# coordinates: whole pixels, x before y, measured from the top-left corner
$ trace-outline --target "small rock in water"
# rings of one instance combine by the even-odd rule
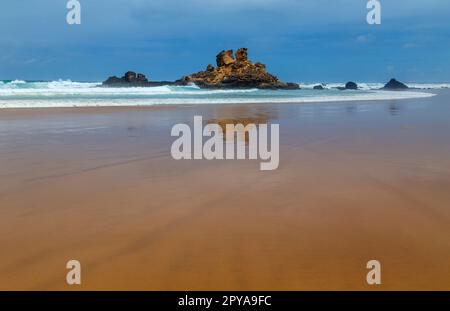
[[[312,88],[315,90],[324,90],[324,89],[323,85],[316,85]]]
[[[393,90],[408,89],[408,86],[407,86],[403,83],[400,82],[395,79],[391,79],[383,88],[384,89]]]
[[[356,90],[358,89],[358,85],[354,82],[348,82],[347,84],[346,82],[345,89],[348,90]]]
[[[113,76],[109,78],[105,81],[103,82],[103,86],[146,86],[149,82],[145,75],[140,73],[136,74],[136,73],[132,71],[129,71],[125,73],[123,77],[119,78],[115,76]]]

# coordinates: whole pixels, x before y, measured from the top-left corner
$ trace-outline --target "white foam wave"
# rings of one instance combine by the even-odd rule
[[[14,80],[9,83],[11,84],[26,84],[27,82],[23,80]]]
[[[47,82],[28,82],[21,80],[15,80],[11,81],[0,81],[0,94],[8,94],[8,90],[16,90],[10,93],[15,94],[18,92],[23,92],[25,93],[34,91],[37,92],[41,92],[45,93],[48,89],[69,89],[88,89],[99,85],[102,83],[91,83],[77,82],[73,82],[69,80],[62,80]]]
[[[421,89],[425,90],[430,89],[446,89],[450,88],[450,83],[405,83],[409,88],[416,89]],[[345,87],[345,83],[304,83],[300,82],[299,84],[302,89],[313,89],[314,86],[321,85],[324,89],[328,90],[340,88]],[[374,83],[356,82],[360,90],[379,90],[383,88],[385,84],[383,83]]]
[[[41,82],[41,83],[44,88],[46,87],[51,89],[66,88],[90,88],[95,87],[101,85],[101,83],[99,82],[95,82],[91,83],[87,82],[73,82],[70,80],[60,80],[56,81],[46,82]]]
[[[302,89],[313,89],[316,85],[321,85],[324,89],[329,90],[345,87],[345,83],[304,83],[300,82],[299,84]],[[383,83],[372,83],[356,82],[358,85],[359,89],[364,90],[377,90],[381,89],[384,85]]]
[[[46,96],[44,97],[71,95],[108,96],[122,95],[133,96],[170,95],[168,94],[185,95],[190,95],[188,96],[199,95],[228,94],[253,93],[259,91],[256,89],[229,90],[205,90],[195,86],[188,86],[184,87],[176,86],[143,87],[123,88],[108,88],[96,87],[100,84],[95,83],[91,83],[87,86],[86,83],[59,83],[52,82],[45,88],[0,88],[0,96],[36,96],[34,97]]]
[[[449,89],[450,87],[450,83],[435,83],[431,84],[421,83],[418,83],[414,84],[407,84],[410,88],[417,89]]]
[[[401,92],[379,91],[372,91],[366,93],[320,96],[276,97],[272,96],[254,97],[247,97],[231,98],[221,97],[213,98],[209,97],[203,98],[192,98],[188,97],[172,98],[131,98],[127,99],[113,98],[107,100],[98,98],[94,99],[71,99],[59,100],[55,99],[51,100],[40,99],[26,100],[2,100],[0,96],[0,108],[18,108],[77,107],[103,107],[126,106],[142,106],[165,105],[183,105],[206,104],[223,104],[268,103],[308,103],[331,102],[356,101],[370,101],[389,100],[419,98],[423,98],[435,96],[435,94],[419,92]]]
[[[101,82],[76,82],[69,80],[60,80],[45,82],[29,82],[22,80],[4,81],[0,81],[0,85],[2,89],[14,88],[15,89],[40,89],[38,90],[47,89],[80,89],[97,87],[101,85]],[[410,88],[417,89],[435,89],[450,88],[450,83],[406,83]],[[345,86],[345,83],[306,83],[300,82],[299,84],[302,89],[312,89],[317,85],[322,85],[327,90],[337,89]],[[356,82],[361,90],[380,90],[384,85],[384,83],[376,83]],[[194,84],[182,87],[185,89],[194,89],[199,90],[200,88]],[[120,88],[123,90],[135,89],[133,88]],[[221,90],[225,92],[230,90]]]

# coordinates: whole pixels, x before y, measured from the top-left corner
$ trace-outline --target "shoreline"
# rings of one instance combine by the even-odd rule
[[[323,104],[325,105],[338,103],[343,105],[348,104],[381,104],[387,100],[385,99],[379,99],[375,100],[371,99],[363,100],[356,100],[325,101],[309,102],[263,102],[227,103],[195,104],[159,104],[151,105],[107,106],[92,106],[42,107],[0,108],[0,118],[3,110],[6,114],[11,113],[16,113],[31,114],[36,112],[39,113],[46,113],[55,114],[64,113],[109,112],[144,111],[153,110],[174,110],[182,108],[187,108],[206,107],[211,106],[215,107],[240,106],[249,106],[280,105],[308,105]],[[430,94],[430,96],[395,99],[392,100],[406,101],[414,99],[429,98],[439,95],[437,94]]]
[[[427,98],[436,96],[439,90],[434,90],[435,93],[410,90],[404,91],[371,90],[369,91],[360,91],[361,93],[356,95],[353,93],[338,95],[326,95],[314,97],[302,96],[304,97],[282,98],[277,98],[268,94],[265,99],[257,99],[243,96],[234,102],[233,99],[229,99],[199,98],[189,101],[189,97],[179,98],[172,98],[168,97],[159,99],[150,97],[146,98],[102,98],[100,95],[98,98],[106,102],[101,104],[88,103],[76,105],[72,102],[65,104],[60,104],[48,103],[46,107],[42,104],[36,107],[29,106],[35,104],[36,100],[44,101],[51,101],[44,99],[10,99],[2,100],[0,96],[0,110],[13,109],[36,109],[69,108],[107,108],[122,107],[126,108],[137,107],[169,106],[204,105],[225,105],[248,104],[300,104],[323,103],[346,102],[372,102],[390,100],[404,100],[420,98]],[[239,92],[243,90],[227,90]],[[135,104],[130,104],[129,101],[136,102]],[[150,96],[153,94],[141,94]],[[50,99],[54,102],[58,99]],[[5,105],[13,105],[11,108]],[[26,102],[30,102],[28,107]],[[93,99],[84,99],[88,101]],[[112,105],[111,102],[117,102]],[[147,101],[149,103],[142,103]]]

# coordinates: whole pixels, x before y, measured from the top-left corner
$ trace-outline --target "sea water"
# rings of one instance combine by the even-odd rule
[[[6,80],[0,82],[0,108],[31,108],[54,107],[137,106],[195,104],[229,104],[252,103],[303,103],[349,101],[401,99],[429,97],[434,95],[428,90],[443,88],[449,88],[450,84],[416,84],[410,85],[413,89],[405,91],[389,91],[379,90],[384,85],[380,83],[359,83],[360,91],[341,91],[336,88],[344,85],[339,83],[331,83],[324,86],[324,90],[313,90],[313,86],[318,84],[308,84],[300,83],[301,90],[274,90],[240,89],[229,90],[221,89],[201,89],[195,85],[183,86],[165,86],[141,88],[137,87],[125,88],[102,88],[100,82],[73,82],[69,80],[49,81],[36,81]]]

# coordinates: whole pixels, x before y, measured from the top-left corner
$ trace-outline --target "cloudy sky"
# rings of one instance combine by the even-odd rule
[[[134,0],[79,0],[82,6],[82,25],[71,26],[66,23],[66,0],[4,0],[0,5],[0,79],[67,79],[87,81],[99,81],[110,75],[119,75],[129,69],[145,73],[153,80],[176,79],[186,74],[204,69],[208,63],[214,63],[216,54],[221,50],[248,46],[251,59],[265,63],[269,70],[285,80],[301,82],[324,82],[353,80],[370,82],[383,81],[393,77],[409,82],[450,82],[450,0],[382,0],[382,24],[376,27],[366,24],[367,0]]]

